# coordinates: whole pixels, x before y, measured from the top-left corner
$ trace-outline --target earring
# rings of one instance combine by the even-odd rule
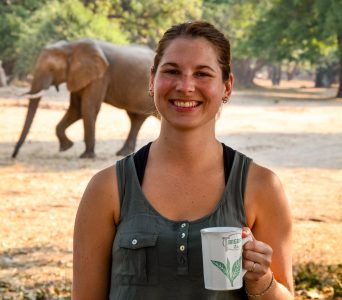
[[[228,96],[226,96],[222,98],[222,102],[225,103],[227,103],[228,102],[230,97]]]
[[[154,97],[154,93],[152,89],[149,89],[148,94],[149,92],[149,96],[153,98]]]

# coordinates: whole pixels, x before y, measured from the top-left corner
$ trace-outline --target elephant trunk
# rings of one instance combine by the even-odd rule
[[[21,146],[24,142],[31,126],[33,121],[33,119],[37,110],[39,102],[41,98],[42,97],[38,97],[34,98],[30,98],[29,103],[28,109],[23,129],[22,130],[20,137],[16,145],[11,158],[15,158],[17,155]]]
[[[25,95],[29,95],[33,98],[34,98],[38,97],[39,93],[40,93],[44,90],[50,89],[49,88],[53,82],[53,77],[51,73],[45,72],[39,70],[35,72],[33,80],[31,84],[31,87],[29,92],[25,93]]]

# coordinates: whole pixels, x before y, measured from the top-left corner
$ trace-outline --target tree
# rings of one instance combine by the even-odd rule
[[[318,0],[277,0],[270,9],[265,11],[258,21],[249,33],[249,39],[250,46],[254,51],[255,55],[261,58],[266,58],[276,62],[280,62],[284,60],[299,62],[308,61],[318,69],[325,65],[334,63],[331,59],[338,56],[340,61],[340,71],[342,68],[342,23],[339,18],[342,14],[342,5],[341,1],[335,0],[326,1]],[[342,77],[340,74],[340,82],[338,96],[342,97]]]
[[[263,11],[269,7],[271,1],[265,0],[255,1],[257,0],[247,0],[243,1],[239,0],[205,0],[203,4],[203,19],[204,19],[212,23],[223,32],[225,33],[230,40],[232,48],[232,67],[235,77],[235,81],[238,86],[249,87],[254,85],[253,80],[256,72],[262,68],[265,64],[266,60],[255,55],[252,47],[248,40],[250,31],[255,25]]]
[[[3,62],[4,69],[7,74],[12,74],[17,56],[19,55],[18,50],[16,44],[19,38],[21,28],[21,24],[25,23],[30,17],[32,13],[33,13],[43,5],[49,2],[49,0],[28,0],[24,1],[16,0],[4,0],[0,5],[0,34],[1,38],[0,49],[0,58]]]
[[[108,20],[105,15],[95,14],[90,10],[83,6],[82,2],[71,0],[65,0],[63,1],[53,0],[37,9],[26,21],[21,23],[20,30],[15,45],[17,55],[14,72],[19,76],[23,77],[31,71],[36,57],[45,45],[61,40],[73,40],[81,38],[93,38],[106,40],[114,43],[121,44],[128,42],[126,35],[119,29],[117,22]]]
[[[104,0],[100,1],[92,0],[85,0],[83,3],[94,11],[107,11],[108,18],[119,22],[122,30],[125,30],[129,36],[129,42],[136,44],[141,44],[146,45],[153,49],[155,48],[158,41],[161,37],[165,30],[173,24],[198,19],[200,19],[202,14],[202,0],[120,0]]]
[[[337,53],[339,60],[339,86],[337,94],[337,97],[342,98],[342,22],[341,18],[342,14],[342,2],[338,0],[322,1],[316,0],[315,3],[316,10],[318,11],[318,18],[320,22],[320,28],[322,31],[322,41],[330,41],[334,39],[336,43]]]

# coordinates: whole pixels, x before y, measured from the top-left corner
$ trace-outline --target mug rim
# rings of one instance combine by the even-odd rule
[[[206,233],[219,233],[217,234],[226,233],[234,232],[238,233],[242,233],[242,228],[236,227],[207,227],[209,228],[204,228],[200,230],[200,232],[205,234]]]

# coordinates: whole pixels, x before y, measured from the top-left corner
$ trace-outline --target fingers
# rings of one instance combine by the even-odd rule
[[[251,273],[254,273],[259,276],[262,276],[267,273],[269,268],[270,268],[272,257],[272,250],[264,252],[264,253],[257,252],[250,250],[244,250],[243,255],[244,260],[243,263],[243,267]]]
[[[271,264],[273,251],[271,247],[263,242],[259,241],[254,238],[253,241],[248,242],[244,245],[243,256],[243,268],[247,270],[246,279],[253,280],[257,280],[266,274],[269,270]],[[245,233],[246,236],[251,234],[250,229],[245,230],[245,227],[243,230],[243,237]]]

